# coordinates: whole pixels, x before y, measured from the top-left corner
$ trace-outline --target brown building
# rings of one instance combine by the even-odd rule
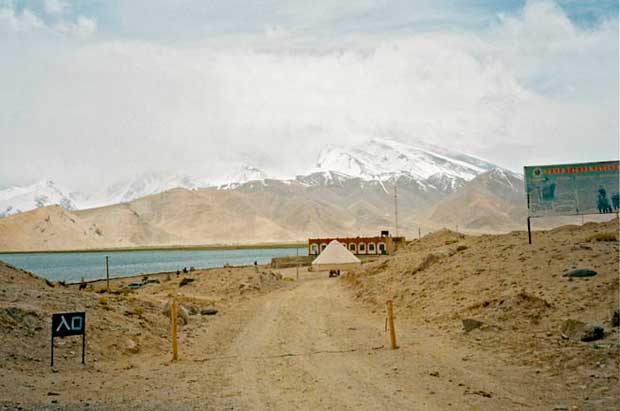
[[[382,231],[380,236],[370,237],[350,237],[328,238],[320,238],[308,239],[308,255],[319,255],[327,246],[332,240],[336,240],[343,244],[352,254],[359,255],[371,255],[392,254],[400,245],[404,243],[404,237],[394,237],[390,236],[388,231]]]

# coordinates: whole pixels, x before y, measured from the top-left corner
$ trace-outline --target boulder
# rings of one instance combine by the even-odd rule
[[[214,315],[218,313],[218,310],[213,307],[208,307],[204,309],[203,309],[200,311],[201,315]]]
[[[194,280],[193,278],[183,278],[179,284],[179,287],[181,287],[191,283],[195,281]]]
[[[612,312],[611,319],[611,323],[613,327],[617,327],[620,326],[620,310],[618,309],[614,309]]]
[[[604,328],[599,325],[587,324],[581,321],[569,319],[562,324],[561,329],[562,337],[568,339],[579,340],[585,342],[595,341],[604,337]]]
[[[589,269],[576,269],[567,272],[562,275],[565,277],[574,278],[591,277],[596,276],[597,272],[593,270]]]
[[[480,321],[475,319],[468,318],[462,320],[463,326],[465,330],[465,332],[468,332],[481,327],[484,323]]]
[[[563,322],[561,329],[561,333],[564,338],[570,339],[574,339],[578,337],[585,327],[586,325],[585,323],[577,320],[572,319],[568,319]]]
[[[186,325],[189,321],[189,318],[190,312],[188,308],[183,305],[179,304],[177,306],[177,318],[181,318]],[[162,312],[165,316],[170,317],[170,304],[166,303],[163,308]]]
[[[189,312],[188,308],[183,305],[179,305],[178,308],[177,312],[178,316],[182,318],[184,322],[184,324],[188,324],[189,322]]]
[[[595,341],[604,338],[604,327],[597,325],[587,325],[582,332],[581,337],[581,341],[588,342]]]

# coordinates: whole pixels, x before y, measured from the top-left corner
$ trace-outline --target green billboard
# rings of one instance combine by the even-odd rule
[[[525,187],[527,196],[528,212],[529,217],[615,213],[620,212],[620,173],[620,161],[607,161],[604,162],[535,166],[524,166]]]

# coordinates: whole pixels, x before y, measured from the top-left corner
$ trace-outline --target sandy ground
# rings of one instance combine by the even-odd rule
[[[397,319],[399,350],[389,350],[383,312],[372,312],[354,302],[351,292],[343,281],[327,278],[325,273],[302,272],[300,281],[262,296],[250,299],[207,323],[201,321],[181,331],[179,361],[172,363],[166,351],[120,356],[112,361],[90,362],[83,368],[79,363],[79,351],[74,348],[68,359],[62,356],[64,346],[58,349],[57,372],[51,371],[45,360],[26,372],[2,371],[1,380],[9,401],[16,407],[18,403],[26,409],[165,409],[272,409],[276,410],[307,409],[364,410],[393,409],[512,409],[522,407],[546,409],[540,399],[531,398],[530,380],[535,374],[515,367],[508,367],[496,358],[486,356],[436,337],[431,331]]]
[[[449,257],[421,270],[415,258],[425,258],[421,246],[438,251],[437,241],[450,246],[465,245],[472,254],[480,247],[514,240],[510,237],[475,237],[452,242],[451,235],[444,233],[416,244],[398,255],[364,266],[362,271],[346,278],[328,278],[326,273],[310,273],[302,269],[297,281],[296,269],[238,268],[207,270],[187,274],[195,282],[179,288],[180,278],[163,274],[152,277],[162,281],[126,295],[99,294],[100,282],[81,292],[75,287],[50,287],[41,280],[0,264],[0,409],[83,410],[202,410],[206,409],[253,410],[329,409],[338,410],[476,410],[533,409],[538,410],[615,409],[620,400],[618,388],[618,332],[606,326],[606,338],[592,343],[566,341],[559,336],[556,325],[568,313],[582,319],[603,317],[603,309],[618,299],[617,272],[606,259],[617,259],[617,243],[588,243],[600,276],[588,281],[561,283],[556,294],[550,292],[551,282],[530,280],[529,296],[538,291],[556,307],[539,313],[539,321],[526,323],[485,312],[499,302],[478,306],[470,301],[487,301],[489,296],[513,295],[510,287],[497,290],[489,278],[481,278],[487,289],[463,289],[454,301],[449,300],[456,279],[436,278],[444,287],[419,273],[434,274],[444,264],[453,264]],[[86,308],[89,338],[86,366],[80,364],[80,341],[78,336],[57,341],[57,367],[49,367],[49,313]],[[219,309],[217,315],[191,315],[188,324],[179,327],[179,361],[171,362],[168,320],[160,311],[173,293],[185,305],[199,311],[207,306]],[[394,297],[398,350],[389,349],[384,306],[385,299]],[[426,295],[435,294],[434,311],[429,314],[429,298],[396,271],[417,269],[415,282],[423,282]],[[474,316],[490,324],[466,334],[459,321],[462,316]],[[564,306],[555,300],[567,286],[582,300]],[[409,288],[417,302],[393,294],[402,287]],[[595,296],[601,301],[587,306],[584,298]],[[596,226],[589,229],[608,231],[616,226]],[[590,232],[580,233],[568,249]],[[133,280],[113,281],[114,288]],[[548,236],[571,236],[565,230]],[[498,265],[512,260],[494,258]],[[545,249],[545,238],[537,245]],[[523,264],[540,264],[524,259]]]

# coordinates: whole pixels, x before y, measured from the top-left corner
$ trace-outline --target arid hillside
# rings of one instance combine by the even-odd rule
[[[402,178],[384,182],[345,177],[336,173],[318,173],[295,180],[269,180],[255,181],[224,189],[213,188],[195,190],[175,189],[115,205],[78,211],[69,211],[57,206],[44,207],[0,219],[0,250],[9,251],[80,249],[144,246],[253,243],[305,241],[308,237],[335,236],[376,235],[380,230],[394,228],[394,185],[398,183],[399,234],[417,238],[419,228],[423,233],[457,225],[460,229],[489,232],[505,231],[524,225],[524,205],[522,201],[522,185],[519,179],[501,170],[492,170],[459,187],[443,187],[440,180],[436,183],[439,188],[428,184],[424,186],[414,180]]]
[[[466,236],[446,230],[435,233],[414,241],[394,256],[383,261],[367,264],[346,278],[359,300],[371,306],[383,307],[386,299],[393,299],[398,318],[410,320],[422,327],[430,327],[438,333],[467,346],[498,355],[517,366],[535,368],[541,384],[548,384],[548,395],[559,404],[572,404],[581,409],[615,409],[620,399],[620,334],[617,324],[612,324],[613,313],[618,311],[620,292],[618,224],[616,220],[603,223],[587,223],[583,226],[565,226],[546,232],[534,232],[533,245],[528,245],[526,232],[515,232],[504,235]],[[565,274],[577,269],[587,269],[595,272],[595,276],[571,277]],[[586,343],[588,333],[595,335],[592,341]],[[465,324],[473,330],[464,331]]]

